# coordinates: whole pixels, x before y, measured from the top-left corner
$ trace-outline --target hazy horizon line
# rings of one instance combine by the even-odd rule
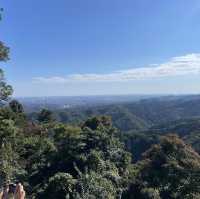
[[[55,97],[101,97],[106,96],[110,97],[125,96],[181,96],[196,95],[200,95],[200,93],[155,93],[149,94],[141,93],[138,93],[134,94],[98,94],[92,95],[94,94],[77,95],[54,95],[38,96],[13,96],[10,98],[38,98]]]

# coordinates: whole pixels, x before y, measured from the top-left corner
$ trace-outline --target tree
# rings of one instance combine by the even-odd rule
[[[9,104],[9,106],[14,113],[19,113],[19,114],[24,112],[22,104],[21,104],[16,100],[12,100]]]
[[[64,124],[54,123],[45,136],[49,137],[49,140],[52,140],[56,150],[52,152],[45,152],[43,156],[43,151],[40,147],[34,148],[34,151],[32,151],[33,157],[38,156],[38,159],[31,160],[25,156],[29,163],[35,170],[29,170],[28,174],[31,174],[30,183],[35,190],[35,187],[40,187],[40,192],[36,193],[36,198],[67,198],[78,199],[91,198],[113,199],[119,197],[127,185],[127,179],[129,175],[129,171],[128,168],[131,163],[131,155],[125,151],[123,146],[118,137],[117,130],[111,125],[109,119],[107,122],[105,117],[99,119],[102,122],[94,122],[97,126],[84,125],[82,128],[78,127],[72,127]],[[98,119],[90,119],[84,123],[86,124],[91,124],[90,122]],[[47,144],[43,143],[44,137],[41,140],[41,146],[46,146]],[[41,157],[49,161],[40,162]],[[38,161],[38,165],[43,167],[35,167]],[[27,151],[30,155],[28,148],[24,151]]]
[[[0,102],[7,100],[9,96],[13,93],[13,90],[11,86],[6,84],[3,71],[4,70],[0,69]],[[7,61],[9,58],[9,48],[5,46],[3,42],[0,41],[0,61]],[[0,21],[1,19],[1,12],[0,14]]]
[[[73,197],[75,199],[86,199],[84,198],[91,199],[97,199],[95,198],[102,199],[114,199],[118,198],[118,194],[117,191],[116,186],[111,180],[107,178],[103,175],[99,173],[92,171],[88,172],[82,173],[81,172],[76,184],[76,189],[74,190]]]
[[[4,43],[0,41],[0,61],[7,61],[9,58],[9,48],[5,46],[5,44]]]
[[[38,116],[38,121],[42,123],[47,123],[53,121],[53,115],[51,111],[47,109],[42,109]]]
[[[180,139],[175,135],[168,135],[162,139],[160,144],[155,145],[149,150],[144,154],[144,159],[138,163],[139,171],[135,181],[130,185],[127,198],[132,199],[158,198],[167,199],[197,198],[199,197],[200,191],[200,157],[191,147],[187,145]],[[151,191],[151,195],[155,195],[155,197],[143,197],[149,195],[149,191]]]
[[[19,157],[17,153],[17,140],[16,135],[18,131],[19,130],[15,127],[14,122],[13,120],[2,118],[4,117],[0,116],[0,182],[3,183],[7,181],[7,180],[11,180],[15,179],[16,175],[17,175],[19,166],[18,163],[18,157]]]
[[[60,173],[57,173],[52,177],[49,179],[48,184],[43,193],[39,193],[38,196],[39,199],[41,198],[41,199],[45,198],[52,199],[58,198],[62,199],[69,199],[73,197],[74,193],[75,185],[77,181],[77,180],[73,178],[73,176],[67,173],[63,173],[59,172]]]
[[[112,122],[110,117],[106,116],[100,116],[98,117],[94,117],[90,118],[84,122],[83,127],[83,128],[86,127],[91,128],[89,129],[96,130],[98,127],[102,126],[107,127],[109,127],[107,128],[112,127]]]
[[[17,161],[18,156],[15,151],[16,142],[15,138],[17,130],[12,119],[10,119],[10,115],[7,111],[0,108],[0,182],[2,183],[6,181],[6,180],[10,180],[15,177],[15,175],[17,171],[18,166]],[[0,106],[3,101],[8,99],[8,98],[12,93],[13,91],[11,86],[6,84],[3,71],[4,70],[0,69]],[[6,61],[10,58],[8,56],[9,52],[9,48],[5,46],[3,42],[0,41],[0,61]],[[0,21],[1,19],[1,13],[2,9],[0,9]]]

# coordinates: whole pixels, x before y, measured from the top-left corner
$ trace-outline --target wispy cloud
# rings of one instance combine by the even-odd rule
[[[59,76],[49,77],[37,77],[33,78],[34,82],[45,83],[56,83],[79,82],[110,82],[108,81],[115,82],[123,81],[140,80],[167,77],[177,76],[188,75],[200,74],[200,53],[195,53],[197,54],[189,54],[184,56],[174,57],[172,58],[168,61],[164,63],[160,64],[156,64],[145,67],[128,69],[128,70],[115,71],[111,73],[103,74],[74,74],[63,77]]]

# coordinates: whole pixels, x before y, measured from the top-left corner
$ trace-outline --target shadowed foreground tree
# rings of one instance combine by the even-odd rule
[[[10,95],[12,95],[13,91],[12,87],[5,82],[4,74],[2,70],[0,68],[0,103],[7,100]]]
[[[138,163],[139,171],[137,176],[133,183],[130,186],[126,198],[133,199],[160,199],[189,199],[200,198],[200,157],[191,147],[187,145],[180,139],[175,135],[168,135],[162,139],[160,144],[154,146],[149,150],[145,153],[142,161]]]
[[[4,43],[0,41],[0,61],[7,61],[9,58],[9,48],[5,46],[5,44]]]
[[[1,68],[0,71],[0,103],[5,100],[7,100],[9,96],[13,93],[13,90],[11,86],[6,84],[3,70]],[[3,42],[0,41],[0,61],[7,61],[9,58],[9,48],[5,46]],[[1,8],[0,15],[0,21],[1,19],[1,13],[2,9]]]
[[[50,110],[46,109],[42,109],[38,115],[38,121],[42,123],[46,123],[51,122],[55,119],[53,119],[53,114]]]
[[[13,112],[19,114],[24,112],[22,104],[20,103],[16,100],[12,100],[9,104],[9,106]]]
[[[6,101],[13,91],[11,86],[6,84],[4,76],[3,70],[0,69],[0,183],[2,183],[6,181],[6,180],[10,180],[14,178],[14,177],[17,172],[18,164],[17,162],[18,156],[15,149],[16,145],[16,141],[15,139],[17,131],[17,128],[15,127],[15,123],[11,118],[10,112],[5,108],[1,106],[4,101]],[[0,61],[6,61],[10,58],[8,56],[9,52],[9,48],[5,46],[3,42],[0,41]],[[1,19],[1,13],[2,9],[0,12],[0,21]]]

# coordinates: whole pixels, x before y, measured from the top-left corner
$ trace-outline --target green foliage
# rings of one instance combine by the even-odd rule
[[[100,116],[102,117],[98,116],[100,117],[93,117],[89,119],[83,124],[83,128],[86,127],[90,128],[92,130],[96,130],[98,127],[103,126],[109,128],[112,126],[112,121],[110,117],[106,116]]]
[[[168,136],[163,138],[160,144],[154,146],[148,151],[144,155],[144,159],[140,162],[138,164],[140,170],[135,180],[130,186],[128,194],[130,196],[127,198],[133,198],[135,197],[139,199],[144,198],[144,190],[158,190],[159,192],[158,196],[159,196],[163,199],[179,199],[183,198],[192,197],[192,195],[198,195],[200,192],[199,188],[200,178],[199,174],[200,172],[200,157],[192,148],[188,146],[181,140],[177,136],[173,135]]]
[[[52,177],[50,178],[46,187],[44,191],[44,192],[38,194],[38,198],[40,199],[45,198],[51,199],[60,198],[64,198],[64,199],[68,198],[72,198],[74,194],[74,191],[77,180],[73,178],[73,176],[67,173],[57,173]]]
[[[2,16],[3,8],[0,8],[0,22],[2,20]]]
[[[6,84],[4,77],[3,71],[0,69],[0,103],[3,99],[3,101],[7,100],[9,96],[13,93],[13,90],[11,86]],[[1,45],[0,47],[1,49]]]
[[[135,162],[141,159],[142,158],[142,154],[147,150],[154,144],[158,143],[160,139],[160,137],[159,135],[152,132],[153,133],[135,132],[130,132],[126,134],[124,134],[122,135],[122,139],[125,143],[126,147],[127,150],[131,152],[134,162]]]
[[[9,58],[9,48],[5,46],[3,42],[0,41],[0,61],[7,61]]]
[[[117,198],[118,193],[116,192],[116,188],[112,182],[112,181],[108,179],[99,173],[93,172],[88,173],[86,172],[85,174],[81,174],[79,178],[78,179],[77,186],[76,190],[78,191],[74,192],[74,199],[77,198],[82,199],[86,198],[91,199],[97,199],[95,198],[104,199],[113,199]]]
[[[126,187],[128,182],[129,168],[131,161],[131,157],[129,153],[125,152],[123,145],[120,143],[116,129],[112,127],[109,121],[105,121],[107,117],[98,118],[101,122],[96,122],[97,118],[86,121],[82,128],[76,127],[72,127],[62,124],[54,123],[54,126],[48,129],[48,133],[43,135],[41,139],[36,136],[27,139],[23,147],[23,158],[27,161],[26,168],[28,174],[27,178],[32,189],[31,195],[37,198],[86,198],[116,198]],[[88,127],[91,121],[95,121],[96,126],[91,125],[93,129]],[[51,147],[46,147],[49,145],[45,142],[45,138],[49,142]],[[52,190],[52,186],[58,187]],[[40,144],[38,146],[38,140]]]
[[[13,180],[16,179],[22,181],[26,189],[27,197],[41,199],[50,198],[91,199],[99,198],[106,199],[116,199],[120,198],[125,199],[167,199],[198,198],[200,194],[199,188],[200,178],[200,156],[190,147],[176,136],[170,135],[161,139],[159,133],[145,135],[146,132],[140,133],[132,133],[122,137],[118,130],[112,125],[110,117],[100,116],[90,118],[78,126],[72,126],[57,122],[51,119],[46,119],[46,114],[42,114],[45,119],[35,123],[27,120],[18,109],[18,103],[13,102],[14,106],[5,107],[0,110],[0,178],[2,183],[9,179]],[[129,149],[136,151],[140,154],[147,149],[141,160],[134,164],[132,163],[131,154],[125,151],[125,147],[121,140],[124,140]],[[150,149],[151,145],[157,143]],[[190,137],[193,144],[192,138],[196,137]]]
[[[0,183],[4,182],[7,180],[15,179],[16,174],[17,175],[19,167],[18,160],[19,157],[16,151],[17,149],[17,139],[16,134],[17,136],[18,129],[15,125],[14,121],[10,119],[5,119],[1,114],[0,117]]]
[[[9,104],[9,106],[13,112],[19,114],[24,112],[22,104],[21,104],[16,100],[12,100]]]
[[[2,69],[0,69],[0,103],[3,100],[7,100],[9,96],[13,93],[13,90],[11,86],[6,84],[4,77],[4,74]],[[0,61],[7,61],[9,58],[9,48],[5,46],[3,42],[0,41]],[[2,8],[0,11],[0,21],[1,19],[1,14]]]
[[[53,121],[52,111],[51,113],[51,111],[46,109],[42,109],[38,116],[38,121],[42,123],[47,123]]]

